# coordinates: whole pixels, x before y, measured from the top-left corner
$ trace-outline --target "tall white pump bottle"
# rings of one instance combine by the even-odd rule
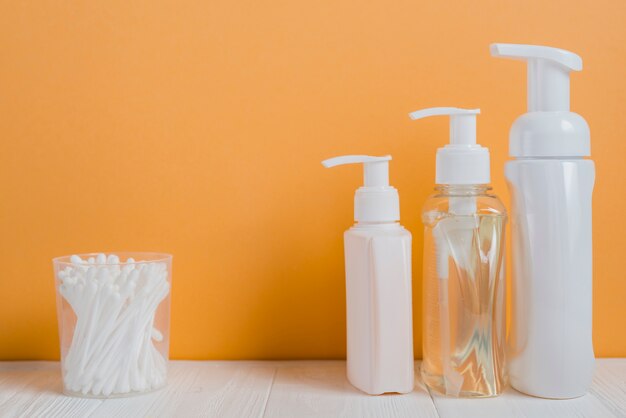
[[[512,312],[509,346],[510,383],[517,390],[535,396],[549,398],[571,398],[584,395],[591,385],[594,363],[592,339],[592,193],[595,177],[594,161],[584,158],[590,156],[590,137],[588,124],[581,116],[570,111],[569,72],[582,70],[582,60],[577,54],[560,49],[542,46],[507,44],[492,44],[491,49],[492,56],[526,60],[528,67],[528,111],[515,121],[510,131],[510,156],[515,159],[506,164],[505,173],[512,196],[512,251],[513,261]]]
[[[364,186],[357,189],[354,200],[354,218],[357,223],[344,233],[346,281],[347,333],[347,376],[352,385],[366,393],[373,395],[392,392],[401,393],[412,392],[414,385],[414,368],[412,318],[411,234],[399,224],[399,199],[397,190],[388,183],[388,162],[391,156],[377,157],[355,155],[332,158],[321,162],[326,168],[344,164],[364,163]]]

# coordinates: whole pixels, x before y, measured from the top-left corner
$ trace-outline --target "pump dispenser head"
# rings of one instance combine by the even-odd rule
[[[399,198],[397,190],[393,187],[389,185],[388,162],[392,159],[391,156],[383,156],[379,157],[363,155],[346,155],[332,158],[322,161],[322,165],[327,168],[348,164],[363,163],[364,173],[364,185],[356,191],[354,199],[354,221],[361,222],[379,223],[382,222],[394,222],[399,220]]]
[[[491,44],[491,54],[496,57],[510,58],[514,59],[527,60],[528,66],[527,94],[528,112],[545,111],[569,111],[570,103],[570,82],[569,71],[582,71],[582,59],[577,55],[571,52],[557,48],[542,46],[507,44]]]
[[[436,163],[436,184],[460,185],[481,184],[490,184],[490,159],[488,149],[476,144],[476,115],[480,113],[480,109],[463,109],[451,107],[435,107],[416,111],[409,114],[410,118],[415,120],[431,116],[445,115],[450,117],[450,137],[449,144],[437,150]]]
[[[582,58],[576,54],[562,49],[544,46],[496,43],[490,46],[491,56],[509,58],[527,61],[527,113],[516,120],[510,131],[510,155],[514,157],[577,157],[590,155],[589,127],[584,119],[579,115],[570,111],[570,71],[582,71]]]

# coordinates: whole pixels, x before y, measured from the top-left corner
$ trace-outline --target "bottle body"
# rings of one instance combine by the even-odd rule
[[[404,393],[412,392],[414,385],[414,366],[412,324],[411,243],[411,234],[396,222],[376,224],[357,224],[344,233],[346,275],[347,341],[347,375],[352,385],[369,394],[379,394],[391,392]]]
[[[510,377],[513,388],[531,395],[549,398],[570,398],[584,395],[591,385],[594,363],[592,340],[592,251],[591,200],[595,177],[595,167],[593,161],[580,158],[566,159],[516,159],[506,164],[505,171],[512,198],[512,251],[513,259],[511,327],[509,339]]]
[[[501,393],[506,383],[505,352],[505,249],[504,232],[507,218],[505,208],[498,198],[488,192],[488,186],[442,186],[437,188],[438,192],[430,197],[424,207],[422,219],[424,223],[423,320],[423,347],[422,378],[431,389],[448,396],[471,397],[484,397],[495,396]]]

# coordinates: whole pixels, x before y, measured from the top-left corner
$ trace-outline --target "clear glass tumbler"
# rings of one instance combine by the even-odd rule
[[[158,389],[166,384],[169,337],[171,275],[172,255],[153,253],[118,253],[109,255],[101,254],[87,254],[59,257],[53,260],[61,354],[62,373],[64,393],[75,396],[104,398],[136,395]]]

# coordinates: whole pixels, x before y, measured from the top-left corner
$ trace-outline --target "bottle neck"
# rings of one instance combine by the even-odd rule
[[[435,186],[435,190],[440,193],[438,194],[449,196],[467,196],[482,195],[486,193],[493,188],[488,184],[457,185],[447,184],[439,184]]]
[[[400,227],[400,223],[398,221],[382,222],[360,222],[356,221],[352,228],[361,229],[392,229]]]

